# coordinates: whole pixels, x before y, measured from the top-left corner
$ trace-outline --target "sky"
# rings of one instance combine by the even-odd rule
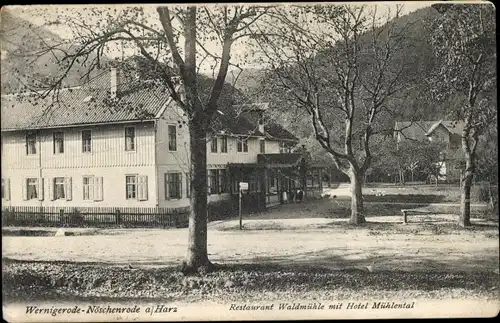
[[[36,25],[43,25],[48,21],[56,19],[58,12],[62,7],[74,13],[78,12],[83,13],[87,11],[81,9],[82,7],[87,8],[91,7],[90,5],[70,5],[60,6],[52,5],[36,6],[32,5],[30,6],[15,6],[3,7],[2,10],[9,10],[11,13]],[[434,2],[428,1],[404,1],[402,2],[376,2],[380,5],[377,10],[382,14],[388,10],[393,10],[397,4],[403,4],[403,14],[409,13],[418,9],[430,6]],[[249,54],[249,46],[243,41],[233,44],[232,53],[233,62],[237,63],[244,68],[259,68],[259,63],[244,61],[241,59],[245,54]],[[68,28],[63,26],[51,25],[49,30],[68,40],[72,35]],[[107,56],[113,57],[126,56],[136,54],[136,50],[124,50],[121,46],[119,48],[107,53]],[[156,10],[157,4],[143,5],[145,12],[150,13],[152,23],[158,23]],[[220,52],[220,46],[216,42],[205,43],[205,47],[211,52],[215,53]],[[201,71],[208,74],[212,71],[213,62],[207,61],[201,67]],[[102,8],[110,9],[112,8],[117,10],[117,14],[123,9],[125,5],[120,5],[100,5]],[[99,17],[88,15],[84,19],[90,24],[95,24]],[[97,8],[99,5],[91,5]]]

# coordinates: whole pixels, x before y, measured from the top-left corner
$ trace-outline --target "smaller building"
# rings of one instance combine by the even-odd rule
[[[461,136],[465,123],[460,121],[450,121],[440,120],[438,121],[399,121],[395,123],[394,134],[397,142],[410,139],[413,140],[439,142],[443,143],[445,148],[441,153],[440,164],[440,180],[452,181],[459,180],[460,176],[460,170],[458,166],[463,159],[463,155],[461,147]]]

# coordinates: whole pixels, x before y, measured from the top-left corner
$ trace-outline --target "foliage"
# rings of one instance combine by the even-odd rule
[[[392,138],[379,139],[374,143],[374,153],[373,172],[380,174],[396,174],[400,176],[400,180],[404,185],[406,174],[411,174],[413,178],[421,178],[420,174],[425,174],[424,178],[432,175],[436,177],[440,176],[441,164],[445,157],[443,153],[445,150],[445,145],[441,143],[433,141],[420,141],[408,139],[397,142]]]
[[[440,18],[435,22],[432,42],[439,66],[435,77],[430,79],[435,85],[433,93],[435,98],[442,101],[454,99],[457,104],[450,104],[450,115],[456,120],[463,120],[465,124],[461,138],[463,152],[465,156],[465,168],[462,174],[462,204],[460,218],[461,225],[470,226],[470,191],[473,178],[477,170],[477,149],[480,138],[491,123],[497,119],[496,102],[496,38],[495,9],[493,3],[483,4],[438,4],[434,6],[441,14]]]

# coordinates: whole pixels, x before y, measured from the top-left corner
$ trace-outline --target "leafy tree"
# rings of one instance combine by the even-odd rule
[[[113,48],[124,51],[139,53],[144,59],[139,61],[140,65],[147,61],[149,72],[153,71],[160,83],[165,89],[165,95],[169,95],[185,113],[190,133],[191,201],[191,209],[189,217],[189,233],[187,253],[182,269],[186,274],[195,272],[202,268],[212,268],[207,251],[207,152],[206,137],[218,105],[231,61],[232,46],[251,34],[251,27],[269,10],[270,6],[189,6],[95,6],[74,8],[70,7],[44,9],[55,20],[47,21],[47,25],[65,26],[73,35],[68,44],[49,44],[43,48],[39,49],[39,53],[52,53],[56,59],[59,67],[58,71],[34,84],[31,89],[44,90],[41,96],[46,96],[57,93],[71,70],[80,64],[86,69],[81,79],[87,79],[91,72],[102,67],[102,59]],[[200,69],[203,62],[211,64],[214,79],[207,93],[200,93]],[[210,50],[206,44],[216,44],[217,50]],[[142,65],[137,69],[147,72]]]
[[[432,42],[438,62],[438,70],[434,78],[434,93],[437,100],[453,102],[450,106],[450,114],[454,120],[461,120],[465,122],[461,137],[461,143],[465,158],[465,168],[462,173],[461,196],[461,208],[459,222],[460,226],[470,226],[470,195],[473,178],[477,170],[477,149],[480,138],[487,126],[496,120],[496,38],[495,9],[493,4],[453,4],[441,3],[433,6],[441,13],[440,18],[435,22]]]

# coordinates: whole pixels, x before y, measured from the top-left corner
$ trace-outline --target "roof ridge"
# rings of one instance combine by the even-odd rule
[[[24,96],[36,94],[41,94],[46,92],[48,90],[42,90],[38,91],[22,92],[9,93],[5,94],[1,94],[2,98],[3,97]],[[73,90],[82,88],[81,84],[80,86],[69,87],[61,88],[57,91],[62,91]]]

